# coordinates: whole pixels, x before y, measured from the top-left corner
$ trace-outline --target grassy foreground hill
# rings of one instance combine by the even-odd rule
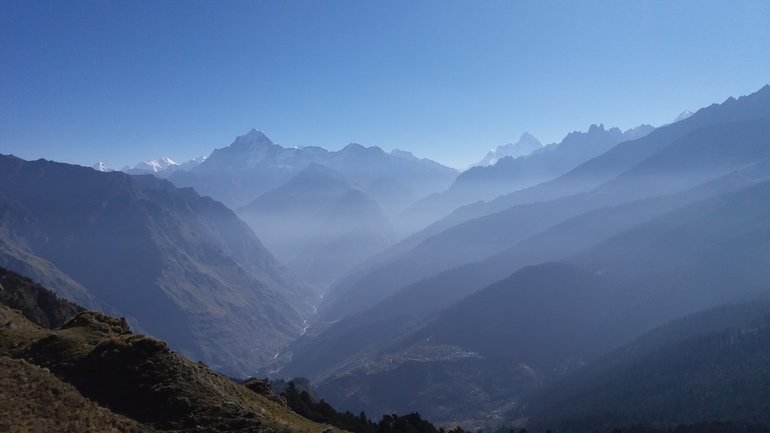
[[[165,431],[204,432],[320,432],[337,430],[330,426],[310,421],[295,413],[279,398],[268,393],[260,394],[170,350],[164,342],[132,332],[124,320],[81,309],[58,299],[43,288],[16,274],[0,269],[0,431],[19,432],[55,431],[64,432],[142,432]],[[43,325],[52,324],[64,313],[76,314],[54,330]],[[10,299],[22,299],[26,302],[16,302],[10,307]]]

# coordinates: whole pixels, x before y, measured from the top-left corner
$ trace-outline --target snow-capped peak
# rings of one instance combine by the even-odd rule
[[[188,170],[193,168],[199,165],[209,157],[205,155],[200,156],[196,157],[176,166],[175,169],[182,170]]]
[[[179,165],[179,164],[170,158],[166,156],[164,156],[158,160],[158,162],[161,166],[166,168],[173,165]]]
[[[263,133],[259,130],[255,129],[251,129],[248,133],[237,137],[230,147],[238,149],[245,148],[252,150],[256,148],[273,145],[274,143]]]
[[[517,142],[498,146],[490,150],[484,158],[476,165],[479,166],[488,166],[496,164],[499,159],[506,157],[511,157],[516,158],[528,155],[534,151],[543,147],[543,145],[538,139],[528,132],[524,132]]]
[[[685,110],[676,117],[672,123],[675,123],[683,120],[688,118],[694,114],[692,111],[686,110]]]
[[[149,160],[141,161],[133,168],[136,170],[141,170],[150,172],[155,173],[162,171],[174,166],[178,166],[178,164],[170,158],[166,156],[156,160]]]
[[[202,155],[195,157],[184,163],[183,165],[197,165],[207,160],[208,156],[206,155]]]
[[[91,168],[92,168],[97,171],[104,172],[114,171],[112,169],[108,167],[105,163],[100,161],[92,166]]]

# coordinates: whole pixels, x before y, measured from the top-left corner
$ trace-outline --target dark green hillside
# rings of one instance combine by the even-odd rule
[[[570,376],[544,389],[523,413],[531,417],[530,425],[536,429],[549,428],[564,432],[585,432],[625,425],[644,424],[670,425],[727,420],[770,425],[770,397],[767,392],[770,386],[770,303],[764,300],[754,303],[719,307],[672,322],[645,335],[575,372]]]

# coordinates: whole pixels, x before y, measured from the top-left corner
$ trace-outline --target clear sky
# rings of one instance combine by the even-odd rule
[[[481,158],[488,148],[514,140],[526,130],[547,143],[596,122],[626,128],[642,123],[664,124],[683,111],[752,92],[770,82],[770,1],[709,0],[477,1],[363,1],[359,0],[269,1],[52,1],[0,0],[0,152],[90,165],[102,159],[114,168],[167,154],[180,161],[229,144],[234,137],[256,127],[284,146],[320,145],[335,150],[350,142],[407,150],[460,168]]]

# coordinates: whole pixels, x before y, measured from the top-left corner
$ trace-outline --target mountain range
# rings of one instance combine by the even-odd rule
[[[319,164],[337,171],[356,187],[364,189],[375,182],[381,182],[388,179],[396,179],[417,197],[445,188],[457,175],[457,171],[426,159],[418,159],[407,152],[395,151],[389,154],[378,147],[365,147],[359,144],[352,143],[337,151],[331,151],[315,146],[287,148],[274,143],[260,131],[254,129],[244,135],[240,136],[229,146],[214,150],[204,162],[189,170],[172,174],[169,179],[179,186],[192,186],[201,194],[213,197],[234,208],[245,206],[261,195],[282,185],[311,163]]]
[[[186,430],[214,431],[287,430],[322,431],[319,421],[358,433],[440,432],[421,416],[447,426],[498,431],[518,429],[580,433],[614,431],[746,431],[770,425],[767,396],[770,325],[770,85],[757,92],[680,115],[674,122],[654,128],[646,124],[626,131],[597,124],[546,147],[527,133],[517,143],[496,147],[477,165],[461,173],[405,151],[351,144],[335,152],[318,147],[285,148],[255,129],[185,169],[169,159],[150,161],[129,173],[0,155],[0,265],[30,278],[0,269],[0,364],[55,389],[73,406],[111,427],[128,431]],[[214,371],[240,377],[269,376],[236,383]],[[124,389],[129,399],[118,398],[110,387]],[[365,415],[387,413],[378,424]],[[0,383],[15,384],[13,375],[4,374]],[[53,288],[63,301],[32,281]],[[283,397],[271,393],[270,378]]]
[[[551,182],[489,202],[495,207],[507,201],[512,207],[463,222],[417,243],[412,249],[393,247],[393,258],[384,253],[349,274],[348,285],[326,295],[329,303],[321,306],[320,321],[279,356],[275,374],[308,374],[335,405],[352,409],[395,410],[406,404],[435,419],[457,422],[467,418],[504,413],[520,414],[521,404],[544,386],[666,321],[739,298],[770,281],[762,262],[767,255],[767,203],[770,166],[770,86],[754,94],[702,109],[689,118],[660,128],[641,139],[624,142]],[[580,283],[580,295],[562,291]],[[407,392],[399,394],[396,384],[410,383]],[[563,264],[525,267],[555,260]]]
[[[351,365],[362,353],[371,353],[383,341],[396,338],[422,324],[422,320],[492,283],[509,275],[513,269],[570,256],[593,247],[617,234],[686,205],[710,198],[739,191],[757,183],[770,180],[770,160],[766,159],[747,166],[716,180],[684,192],[639,201],[619,206],[601,208],[575,217],[524,240],[485,260],[451,269],[407,286],[360,313],[350,315],[333,323],[316,338],[302,337],[292,344],[289,349],[298,353],[284,371],[289,374],[310,374],[317,379],[326,377],[342,366]]]
[[[502,151],[519,148],[534,149],[528,153],[518,151],[495,160],[495,164],[479,164],[460,174],[446,191],[430,195],[412,205],[405,212],[404,217],[418,221],[421,228],[442,218],[459,207],[483,200],[489,200],[551,180],[567,172],[581,164],[607,151],[621,142],[643,137],[655,129],[649,125],[641,125],[623,132],[618,128],[606,129],[603,125],[591,125],[586,132],[571,132],[560,142],[534,148],[541,143],[527,133],[511,148],[503,147]],[[482,162],[496,158],[497,151],[489,154]]]
[[[414,229],[408,221],[400,218],[401,212],[420,197],[446,187],[456,177],[457,171],[430,160],[417,158],[412,153],[397,149],[387,153],[379,148],[351,144],[338,151],[329,151],[320,147],[285,148],[272,142],[267,136],[255,129],[238,138],[229,146],[215,150],[207,157],[196,158],[184,164],[178,164],[166,156],[157,160],[142,161],[132,168],[126,167],[121,171],[134,175],[149,174],[169,179],[176,185],[193,187],[199,192],[225,203],[237,211],[280,260],[318,290],[323,290],[360,261],[382,250]],[[103,162],[92,167],[98,171],[110,171]]]
[[[134,167],[127,166],[119,170],[126,173],[138,175],[143,174],[153,174],[160,177],[165,177],[178,170],[188,170],[196,166],[205,161],[206,156],[199,156],[181,164],[166,156],[156,159],[139,161]],[[111,168],[105,163],[100,161],[92,166],[93,169],[102,172],[115,171]]]
[[[330,320],[371,305],[401,288],[442,271],[489,257],[549,227],[591,210],[682,191],[722,176],[745,165],[764,158],[770,149],[765,144],[767,119],[770,114],[770,86],[753,94],[702,109],[689,118],[658,129],[644,137],[624,142],[555,179],[492,200],[463,207],[363,263],[330,289],[324,310]]]
[[[376,384],[406,380],[416,386],[412,393],[425,399],[408,402],[435,419],[456,419],[458,414],[489,413],[501,410],[527,413],[514,403],[567,372],[578,371],[580,366],[650,328],[694,311],[745,297],[757,288],[765,287],[770,277],[762,265],[769,244],[767,200],[770,182],[765,180],[732,192],[717,195],[677,209],[617,235],[584,252],[567,258],[575,265],[542,265],[523,269],[507,279],[491,285],[436,313],[423,324],[405,330],[368,351],[362,363],[347,361],[345,369],[328,377],[321,389],[335,404],[349,407],[397,408],[392,391]],[[430,402],[446,400],[446,389],[464,395],[475,391],[476,406],[456,399],[439,407]],[[436,382],[421,382],[413,377],[418,364],[421,378],[442,377]],[[691,422],[693,418],[678,418],[670,422]],[[404,323],[404,318],[391,314],[391,318]],[[500,377],[512,378],[502,383]],[[752,357],[747,362],[760,362]],[[561,395],[558,391],[546,395]]]
[[[126,167],[120,171],[130,174],[154,174],[163,177],[167,177],[173,173],[180,170],[189,170],[197,166],[206,160],[207,156],[199,156],[180,164],[168,157],[162,157],[158,159],[141,161],[131,168]]]
[[[304,322],[312,312],[313,293],[286,271],[264,247],[249,228],[230,210],[214,200],[200,196],[191,189],[181,189],[153,176],[132,176],[119,172],[102,173],[89,168],[45,161],[25,161],[12,156],[0,156],[0,227],[3,234],[0,253],[0,264],[47,284],[66,298],[81,302],[86,306],[126,317],[137,328],[169,341],[174,348],[219,370],[237,374],[247,374],[272,358],[274,354],[303,331]]]

